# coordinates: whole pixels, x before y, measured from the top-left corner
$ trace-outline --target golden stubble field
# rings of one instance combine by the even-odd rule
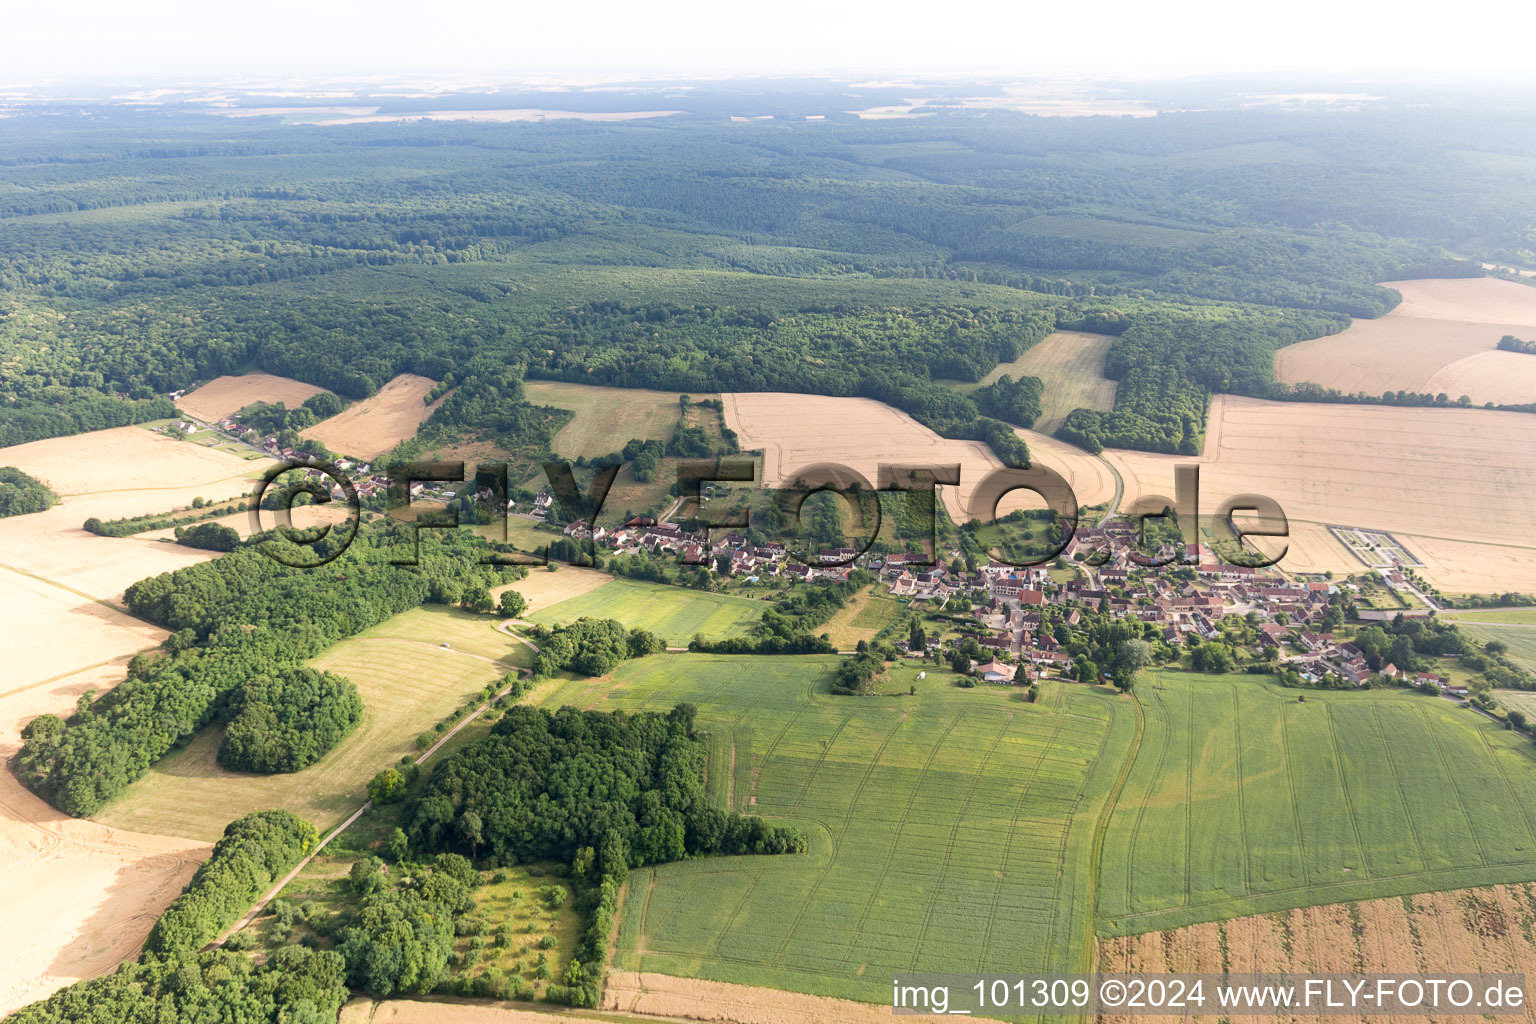
[[[230,415],[255,402],[282,403],[289,409],[297,408],[306,400],[325,389],[292,379],[263,373],[252,373],[238,376],[221,376],[190,392],[176,402],[178,408],[193,416],[206,421],[216,420]]]
[[[1518,404],[1536,401],[1536,357],[1496,350],[1497,341],[1506,334],[1536,339],[1536,287],[1488,278],[1384,282],[1404,295],[1402,303],[1388,315],[1374,320],[1357,319],[1349,329],[1337,335],[1302,342],[1279,350],[1275,358],[1276,379],[1291,383],[1308,381],[1349,393],[1363,391],[1374,395],[1389,391],[1445,393],[1453,400],[1465,394],[1475,403]]]
[[[597,457],[620,450],[631,439],[668,441],[673,435],[680,415],[679,392],[605,387],[552,381],[531,380],[524,383],[525,396],[530,403],[570,410],[575,416],[556,433],[551,449],[563,458]],[[717,397],[712,395],[690,394],[691,400]]]
[[[127,584],[214,556],[210,553],[140,538],[101,538],[79,527],[88,516],[110,519],[186,506],[196,496],[223,498],[249,491],[250,477],[265,465],[131,426],[6,448],[0,455],[0,464],[14,465],[48,483],[64,500],[46,512],[0,520],[0,613],[4,619],[9,672],[0,700],[0,757],[8,758],[19,748],[21,727],[41,713],[67,714],[84,691],[109,689],[122,680],[129,657],[164,640],[165,631],[125,614],[113,603]],[[203,842],[130,832],[67,817],[26,791],[8,771],[0,773],[0,853],[11,867],[0,880],[0,901],[23,927],[7,929],[0,941],[0,1012],[9,1011],[74,980],[104,972],[135,953],[154,920],[208,853]]]
[[[976,387],[992,383],[1005,373],[1016,380],[1023,376],[1036,376],[1042,380],[1041,416],[1033,428],[1037,433],[1049,434],[1055,431],[1073,409],[1082,407],[1102,411],[1112,410],[1117,384],[1102,375],[1105,356],[1115,339],[1110,336],[1083,332],[1061,331],[1052,334],[1026,351],[1018,360],[995,367]],[[974,390],[973,386],[966,385],[964,390]]]
[[[833,463],[855,469],[874,485],[879,464],[919,466],[960,464],[960,486],[941,488],[947,509],[957,523],[971,518],[970,502],[977,483],[1002,464],[983,442],[944,439],[906,414],[875,400],[780,393],[734,393],[723,395],[726,425],[736,432],[743,450],[763,449],[763,484],[772,488],[799,471],[820,463]],[[1115,491],[1114,477],[1105,462],[1074,447],[1036,432],[1016,431],[1029,445],[1032,461],[1061,473],[1073,487],[1080,505],[1094,505],[1110,499]],[[1005,499],[999,509],[1003,514],[1017,507],[1038,507],[1038,501]]]
[[[1196,458],[1114,450],[1104,453],[1126,481],[1124,509],[1144,493],[1172,496],[1174,466],[1193,462],[1201,466],[1201,514],[1212,515],[1226,496],[1261,493],[1279,502],[1301,540],[1280,567],[1295,571],[1359,569],[1361,565],[1320,529],[1323,523],[1388,530],[1428,564],[1424,575],[1445,591],[1487,592],[1536,587],[1536,416],[1480,410],[1267,402],[1219,395],[1212,402],[1204,454]]]
[[[320,441],[337,454],[372,459],[389,451],[401,442],[415,436],[420,426],[446,398],[446,393],[428,406],[424,401],[425,397],[437,384],[429,378],[412,374],[403,374],[394,378],[373,395],[302,432],[303,437]]]
[[[1375,973],[1443,975],[1451,964],[1459,972],[1536,974],[1536,889],[1528,884],[1440,892],[1313,907],[1100,941],[1098,970],[1109,972],[1142,973],[1184,972],[1281,973]],[[1105,1024],[1196,1019],[1191,1017],[1104,1016]],[[1339,1021],[1340,1017],[1294,1015],[1289,1021]]]

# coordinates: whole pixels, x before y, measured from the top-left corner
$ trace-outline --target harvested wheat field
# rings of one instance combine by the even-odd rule
[[[1490,411],[1267,402],[1219,395],[1212,402],[1204,454],[1197,458],[1112,450],[1104,454],[1121,472],[1126,488],[1124,508],[1145,492],[1172,496],[1174,466],[1192,462],[1201,466],[1201,512],[1211,516],[1227,496],[1255,492],[1276,499],[1292,522],[1357,526],[1391,531],[1413,552],[1429,561],[1435,539],[1477,546],[1474,560],[1426,569],[1426,578],[1446,589],[1484,592],[1499,589],[1489,567],[1527,564],[1536,547],[1536,416]],[[1446,567],[1466,571],[1465,587],[1444,583]],[[1536,579],[1527,576],[1526,590]]]
[[[26,685],[83,668],[157,643],[164,633],[107,606],[136,581],[216,556],[212,553],[138,537],[110,538],[90,534],[80,527],[87,517],[113,519],[186,507],[195,497],[224,498],[249,493],[253,476],[269,463],[249,461],[136,427],[125,427],[6,448],[4,460],[47,482],[64,499],[48,511],[0,520],[0,568],[9,584],[0,595],[0,609],[10,624],[26,623],[25,635],[49,637],[49,643],[30,646],[12,665],[11,686]]]
[[[972,492],[984,476],[1002,464],[983,442],[944,439],[906,414],[875,400],[780,393],[736,393],[724,395],[726,425],[737,433],[742,449],[763,449],[763,484],[772,488],[808,466],[830,462],[857,470],[874,486],[879,465],[961,465],[960,485],[942,488],[947,509],[958,523],[986,513],[968,508]],[[1063,475],[1074,488],[1080,506],[1108,501],[1115,491],[1114,477],[1103,461],[1076,448],[1033,431],[1016,431],[1029,445],[1032,460]],[[1005,499],[999,510],[1003,513],[1032,504]]]
[[[1036,376],[1042,380],[1041,416],[1034,425],[1034,430],[1043,434],[1052,434],[1073,409],[1081,407],[1108,412],[1113,406],[1117,383],[1103,377],[1104,358],[1115,339],[1110,336],[1079,332],[1056,332],[1029,349],[1018,360],[998,366],[981,381],[982,385],[992,383],[1005,373],[1016,380],[1023,376]]]
[[[414,437],[420,426],[447,396],[442,396],[430,405],[424,403],[425,396],[437,385],[432,379],[412,374],[403,374],[394,378],[373,395],[302,432],[303,437],[319,441],[338,454],[371,459],[391,450],[402,441]]]
[[[8,866],[0,880],[0,900],[14,920],[27,922],[26,927],[8,927],[0,939],[0,1014],[7,1013],[74,981],[110,971],[121,961],[135,956],[153,923],[206,856],[210,847],[199,842],[129,832],[66,816],[28,792],[8,770],[0,772],[0,855]],[[107,689],[123,679],[125,654],[111,663],[0,696],[0,756],[8,760],[20,746],[19,729],[40,713],[68,713],[82,692]],[[28,631],[27,636],[48,636],[50,643],[69,643],[66,637],[55,641],[51,624],[44,633]]]
[[[64,499],[45,512],[0,520],[0,608],[9,636],[37,641],[7,645],[9,671],[0,703],[0,757],[8,758],[19,746],[19,730],[39,713],[68,713],[85,690],[104,691],[122,681],[131,655],[160,644],[167,632],[126,614],[110,603],[137,580],[212,557],[213,553],[137,538],[105,538],[86,533],[80,525],[89,515],[107,519],[185,507],[196,496],[221,498],[245,493],[262,465],[132,426],[8,447],[4,460],[48,482]],[[0,883],[0,901],[30,924],[9,930],[0,945],[0,1013],[41,997],[69,982],[107,971],[136,953],[151,925],[209,850],[202,842],[139,834],[65,816],[28,793],[7,770],[0,779],[0,851],[12,867]]]
[[[1436,976],[1453,963],[1459,972],[1536,974],[1536,886],[1523,883],[1320,906],[1122,938],[1100,940],[1098,970],[1112,972],[1347,973],[1392,973]],[[1101,1016],[1103,1022],[1194,1019],[1189,1017],[1127,1017]],[[1289,1020],[1339,1020],[1339,1016],[1291,1016]]]
[[[1383,282],[1383,286],[1398,290],[1404,299],[1391,315],[1436,319],[1518,324],[1536,327],[1536,288],[1519,283],[1489,278],[1451,278]]]
[[[575,415],[554,437],[551,447],[559,455],[566,458],[602,456],[619,450],[631,439],[667,441],[672,437],[680,414],[679,393],[639,389],[604,387],[549,381],[526,381],[524,389],[528,402],[572,411]],[[712,395],[694,394],[692,400],[717,397]]]
[[[1489,402],[1515,404],[1536,400],[1536,358],[1495,349],[1503,335],[1536,336],[1536,287],[1486,278],[1463,279],[1386,282],[1403,293],[1403,302],[1389,314],[1376,320],[1357,319],[1349,329],[1337,335],[1306,341],[1280,349],[1275,356],[1276,379],[1290,383],[1311,382],[1348,393],[1365,392],[1374,395],[1389,391],[1445,393],[1453,400],[1465,394],[1477,405]]]
[[[605,1009],[656,1017],[736,1024],[875,1024],[892,1019],[892,1007],[756,987],[658,974],[611,971],[604,994]],[[931,1024],[952,1018],[941,1015],[905,1014],[901,1019]]]
[[[224,418],[255,402],[282,403],[288,408],[296,408],[306,400],[325,389],[292,379],[263,373],[253,373],[237,376],[221,376],[188,393],[176,402],[178,408],[194,417],[207,421]]]

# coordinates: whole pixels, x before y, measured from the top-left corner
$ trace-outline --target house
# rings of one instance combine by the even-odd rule
[[[1004,664],[995,658],[976,667],[976,675],[984,682],[999,683],[1012,683],[1017,669],[1013,666]]]

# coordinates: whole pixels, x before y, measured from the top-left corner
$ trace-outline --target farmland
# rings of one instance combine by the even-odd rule
[[[1498,640],[1506,644],[1511,657],[1536,671],[1536,625],[1528,625],[1504,623],[1487,623],[1457,618],[1457,622],[1471,638],[1479,642]]]
[[[351,734],[314,765],[294,774],[263,776],[228,772],[215,761],[222,731],[216,726],[204,730],[189,745],[158,762],[142,780],[97,814],[96,820],[119,827],[205,840],[216,838],[231,819],[257,809],[286,808],[327,830],[362,803],[365,783],[375,772],[416,751],[413,740],[486,685],[527,662],[527,649],[495,631],[491,619],[437,606],[405,613],[335,646],[309,663],[353,680],[365,704],[363,720]]]
[[[874,400],[775,393],[743,393],[724,395],[726,425],[737,432],[742,448],[764,450],[763,485],[775,488],[798,470],[828,461],[856,470],[874,485],[879,463],[910,466],[961,464],[960,486],[942,488],[947,510],[958,523],[990,511],[968,509],[972,493],[982,478],[1001,464],[983,443],[942,438],[901,411]],[[1029,447],[1032,460],[1055,470],[1068,480],[1083,506],[1107,501],[1115,492],[1114,478],[1104,461],[1035,431],[1016,431]],[[1005,498],[999,509],[1002,514],[1026,504]]]
[[[1536,486],[1536,416],[1472,409],[1441,409],[1270,402],[1219,395],[1212,402],[1205,450],[1200,457],[1202,513],[1212,515],[1227,496],[1253,492],[1275,498],[1293,524],[1342,524],[1390,532],[1425,563],[1422,575],[1449,592],[1489,592],[1529,587],[1536,513],[1526,498]],[[1126,506],[1143,493],[1173,495],[1173,468],[1191,458],[1111,450],[1104,454],[1126,481]],[[1294,571],[1339,570],[1358,565],[1341,545],[1318,538],[1308,549],[1325,562],[1308,564],[1289,557],[1280,567]]]
[[[428,406],[423,400],[437,383],[428,378],[413,374],[401,374],[391,380],[376,393],[302,432],[304,437],[320,441],[336,453],[370,459],[388,452],[401,442],[415,436],[420,424],[426,420],[446,396]]]
[[[901,607],[896,600],[881,592],[879,587],[859,592],[818,631],[828,633],[832,643],[842,650],[852,649],[860,640],[869,641],[899,614]]]
[[[527,620],[547,625],[565,623],[584,617],[617,619],[628,628],[641,628],[660,635],[669,645],[684,646],[697,634],[703,634],[708,641],[743,636],[760,618],[767,605],[754,599],[651,584],[638,581],[616,579],[599,587],[527,614]]]
[[[165,639],[166,631],[125,614],[113,603],[124,587],[138,579],[212,557],[211,553],[135,538],[99,538],[80,529],[87,516],[113,518],[185,505],[198,495],[222,497],[247,490],[251,463],[131,426],[9,447],[4,459],[50,484],[64,500],[47,511],[0,521],[4,618],[9,671],[0,698],[0,756],[8,758],[19,747],[19,729],[40,713],[68,714],[82,693],[106,691],[123,680],[127,659]],[[0,850],[13,866],[0,887],[0,897],[29,927],[12,929],[0,946],[0,1011],[8,1011],[70,981],[107,971],[136,951],[155,916],[173,898],[209,849],[194,839],[147,835],[68,818],[42,802],[6,771],[0,783]]]
[[[890,972],[915,968],[938,971],[1065,969],[1085,962],[1090,924],[1085,903],[1093,826],[1119,767],[1113,752],[1129,744],[1135,721],[1128,703],[1085,686],[1050,688],[1041,704],[1029,704],[1012,688],[930,689],[918,697],[835,698],[827,694],[832,658],[669,655],[626,664],[608,679],[569,681],[546,702],[604,709],[661,709],[683,701],[698,704],[701,727],[729,743],[733,806],[802,827],[812,844],[807,855],[782,858],[718,858],[665,865],[632,873],[616,967],[877,1001],[887,996]]]
[[[217,420],[231,415],[256,402],[282,403],[289,409],[297,408],[306,400],[325,389],[299,381],[264,373],[254,373],[241,376],[220,376],[177,399],[177,407],[187,413],[205,421]]]
[[[1119,935],[1349,899],[1368,899],[1471,885],[1536,880],[1536,825],[1521,796],[1536,780],[1536,751],[1528,741],[1438,699],[1407,692],[1307,691],[1304,697],[1248,676],[1211,677],[1161,671],[1148,673],[1137,689],[1147,723],[1126,783],[1109,822],[1099,884],[1098,909],[1100,934]]]
[[[1099,969],[1114,972],[1353,973],[1430,974],[1452,963],[1488,973],[1523,973],[1529,978],[1536,969],[1536,885],[1514,884],[1324,905],[1106,940],[1100,946]],[[1139,1018],[1107,1016],[1100,1019],[1118,1024]],[[1318,1016],[1292,1019],[1327,1020]]]
[[[620,449],[632,438],[667,441],[673,436],[679,416],[679,393],[639,389],[623,389],[548,381],[527,381],[523,388],[528,401],[572,411],[575,415],[555,436],[551,448],[562,457],[572,459],[582,456],[589,458],[605,455]],[[693,400],[715,396],[694,394]]]
[[[1447,393],[1452,400],[1465,393],[1476,405],[1486,402],[1516,404],[1536,401],[1536,368],[1521,362],[1521,355],[1494,349],[1501,336],[1530,334],[1536,326],[1536,288],[1506,281],[1468,278],[1386,282],[1404,296],[1402,304],[1385,316],[1374,320],[1358,319],[1342,334],[1306,341],[1280,349],[1275,356],[1276,378],[1286,382],[1308,381],[1348,393],[1362,391],[1374,395],[1389,391]]]
[[[991,383],[1005,373],[1016,380],[1023,376],[1035,376],[1042,380],[1041,416],[1032,426],[1040,434],[1051,434],[1074,408],[1085,408],[1108,411],[1113,407],[1116,383],[1103,377],[1104,358],[1114,339],[1109,336],[1061,330],[1031,347],[1013,362],[1001,364],[983,378],[977,386]]]

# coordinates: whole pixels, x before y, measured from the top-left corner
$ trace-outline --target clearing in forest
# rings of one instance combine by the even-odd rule
[[[218,377],[176,400],[179,409],[204,421],[214,421],[231,415],[256,402],[274,403],[281,402],[289,409],[297,408],[306,400],[325,389],[293,379],[264,373],[252,373],[243,375]]]
[[[1026,351],[1016,360],[998,366],[976,386],[992,383],[1005,373],[1015,380],[1025,376],[1035,376],[1042,380],[1041,415],[1032,429],[1040,434],[1052,434],[1074,408],[1085,408],[1107,412],[1113,408],[1117,384],[1103,376],[1104,358],[1115,339],[1110,336],[1081,332],[1061,331],[1052,334]]]
[[[562,458],[592,458],[620,451],[630,439],[668,441],[674,435],[681,411],[678,392],[596,386],[541,380],[527,380],[524,385],[525,396],[530,403],[570,410],[575,415],[554,437],[550,448]],[[712,395],[692,394],[692,400],[717,397]]]
[[[1357,319],[1345,332],[1280,348],[1275,355],[1276,378],[1287,383],[1310,382],[1351,394],[1359,391],[1376,396],[1388,391],[1445,394],[1453,401],[1465,394],[1475,404],[1518,404],[1536,401],[1536,357],[1495,349],[1499,339],[1508,334],[1528,339],[1536,336],[1536,287],[1486,278],[1385,282],[1402,293],[1404,301],[1388,315],[1374,320]]]
[[[1121,935],[1351,899],[1369,899],[1468,886],[1536,880],[1536,814],[1523,797],[1536,782],[1536,750],[1528,740],[1445,700],[1411,691],[1296,691],[1252,675],[1208,676],[1157,669],[1144,673],[1136,689],[1146,726],[1107,828],[1096,902],[1100,934]]]
[[[747,633],[768,607],[767,603],[755,599],[624,579],[614,579],[604,585],[525,615],[531,621],[548,625],[567,623],[583,617],[618,620],[627,628],[640,628],[655,633],[671,646],[685,646],[697,633],[712,641],[742,636]],[[520,582],[513,589],[523,590]],[[567,571],[563,566],[557,576]],[[535,570],[530,577],[542,574]]]
[[[338,454],[371,459],[390,451],[402,441],[414,437],[421,424],[430,416],[447,396],[442,396],[429,405],[423,400],[437,384],[429,378],[412,374],[403,374],[394,378],[376,393],[302,432],[303,437],[319,441]]]
[[[910,696],[833,697],[827,692],[838,658],[686,655],[657,656],[625,664],[605,680],[570,680],[548,698],[545,705],[659,711],[682,701],[696,704],[702,730],[729,729],[735,745],[735,801],[742,810],[801,827],[811,844],[807,854],[788,857],[713,857],[646,868],[631,874],[614,967],[877,1002],[888,999],[891,973],[1068,970],[1085,966],[1089,950],[1088,890],[1092,831],[1135,728],[1130,703],[1089,686],[1048,686],[1041,704],[1027,703],[1020,689],[933,687]]]

